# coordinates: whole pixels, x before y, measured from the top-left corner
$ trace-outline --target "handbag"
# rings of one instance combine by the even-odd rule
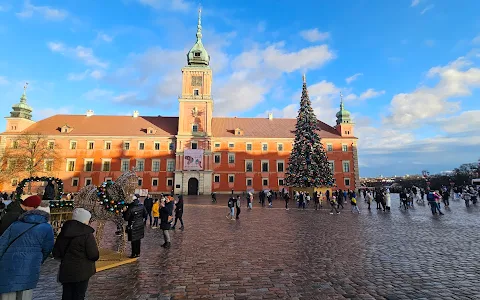
[[[9,243],[0,257],[0,260],[3,256],[7,251],[12,244],[23,235],[30,230],[39,225],[41,224],[39,223],[36,224],[27,229],[15,238],[10,242]]]

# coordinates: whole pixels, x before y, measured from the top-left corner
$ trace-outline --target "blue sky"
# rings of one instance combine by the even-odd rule
[[[346,108],[351,111],[356,123],[355,135],[359,137],[361,176],[416,174],[427,168],[431,173],[452,169],[462,163],[475,161],[479,158],[480,132],[480,103],[478,98],[480,83],[480,1],[412,0],[385,1],[381,0],[333,1],[227,1],[203,1],[203,42],[210,55],[214,76],[215,115],[265,117],[269,111],[276,117],[295,117],[300,95],[302,73],[306,73],[313,106],[320,119],[333,125],[341,91],[344,95]],[[18,102],[25,81],[29,81],[28,98],[36,120],[58,113],[82,114],[90,108],[97,114],[126,115],[137,109],[144,115],[176,115],[182,68],[186,63],[186,52],[195,42],[198,2],[183,0],[143,0],[75,1],[32,0],[28,1],[0,0],[0,75],[1,115],[8,116],[12,104]]]

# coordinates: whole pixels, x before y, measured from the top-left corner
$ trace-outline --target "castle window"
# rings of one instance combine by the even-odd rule
[[[194,89],[194,94],[193,92],[194,96],[199,96],[199,90],[198,89]]]
[[[333,145],[331,144],[327,144],[327,150],[328,152],[332,152],[333,150]]]
[[[196,57],[200,57],[201,53],[199,52],[195,52],[194,55]]]
[[[345,186],[350,186],[350,179],[348,178],[344,178],[344,182]]]
[[[348,145],[343,144],[342,146],[342,150],[343,152],[347,152],[348,150]]]
[[[93,150],[94,148],[94,142],[93,141],[89,141],[88,143],[87,141],[87,146],[88,150]]]
[[[197,124],[193,124],[192,127],[192,132],[198,132],[198,125]]]
[[[196,142],[191,142],[191,149],[198,149],[198,143]]]

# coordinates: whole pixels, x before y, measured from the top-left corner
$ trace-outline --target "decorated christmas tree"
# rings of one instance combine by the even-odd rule
[[[318,122],[311,106],[311,102],[308,95],[305,74],[303,77],[303,86],[302,93],[295,131],[295,142],[289,159],[289,163],[286,174],[286,182],[289,187],[310,187],[331,186],[333,182],[333,178],[326,154],[318,134]]]

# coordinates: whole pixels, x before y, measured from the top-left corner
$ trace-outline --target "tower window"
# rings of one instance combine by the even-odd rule
[[[198,125],[196,124],[195,123],[192,127],[192,132],[198,132]]]
[[[196,57],[200,57],[201,53],[199,52],[195,52],[194,55]]]
[[[194,96],[199,96],[199,90],[198,89],[194,89]]]

